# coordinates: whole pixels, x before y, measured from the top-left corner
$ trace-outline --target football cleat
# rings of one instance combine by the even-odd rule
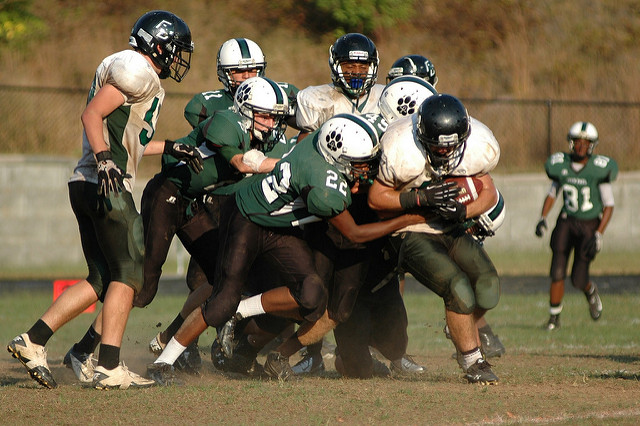
[[[237,311],[222,327],[218,332],[217,339],[219,341],[222,352],[229,358],[233,358],[234,340],[235,330],[237,323],[243,319],[242,315]]]
[[[166,346],[166,343],[162,342],[161,337],[161,333],[159,333],[150,341],[149,346],[149,351],[155,355],[156,357],[160,355]]]
[[[91,383],[93,379],[97,359],[94,358],[93,353],[86,353],[76,352],[73,345],[63,359],[63,364],[68,368],[72,369],[78,379],[84,383]]]
[[[547,331],[552,331],[557,329],[561,327],[560,326],[559,314],[557,315],[550,315],[550,317],[547,323],[544,327]]]
[[[416,363],[410,355],[405,354],[403,357],[390,363],[390,371],[395,375],[411,375],[422,374],[427,370],[424,367]]]
[[[154,380],[147,379],[133,372],[129,371],[124,362],[121,362],[116,368],[109,370],[101,366],[96,366],[92,384],[95,389],[105,390],[116,389],[141,388],[145,388],[157,385]]]
[[[146,376],[157,384],[163,386],[178,385],[183,384],[176,378],[174,366],[163,362],[160,363],[153,363],[148,365],[147,368]]]
[[[471,365],[467,370],[464,377],[468,380],[469,383],[478,383],[484,385],[493,385],[497,384],[499,380],[497,376],[491,370],[489,362],[481,358],[477,360],[475,364]]]
[[[277,379],[281,381],[285,381],[295,376],[289,363],[289,359],[283,356],[279,353],[274,351],[269,353],[264,364],[264,370],[267,375],[273,379]]]
[[[52,389],[58,387],[54,379],[48,366],[45,347],[31,342],[27,332],[15,337],[8,345],[7,349],[10,353],[24,365],[28,372],[31,378],[44,387]]]
[[[600,300],[598,289],[595,283],[592,283],[592,290],[591,294],[586,294],[587,301],[588,301],[591,318],[595,321],[599,319],[601,315],[603,309],[601,299]]]
[[[479,331],[479,335],[481,343],[481,349],[486,358],[500,357],[505,354],[506,350],[504,346],[498,337],[498,336],[492,333],[486,333]]]
[[[292,367],[293,374],[300,375],[315,375],[325,372],[325,367],[323,357],[321,352],[313,353],[307,349],[304,351],[302,359]]]
[[[177,370],[196,375],[199,374],[202,362],[198,346],[197,340],[187,346],[187,347],[182,353],[175,361],[174,365]]]

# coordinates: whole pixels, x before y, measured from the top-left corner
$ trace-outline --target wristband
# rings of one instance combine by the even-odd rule
[[[109,150],[105,150],[95,154],[96,161],[99,162],[105,161],[112,160],[112,155],[110,151]]]

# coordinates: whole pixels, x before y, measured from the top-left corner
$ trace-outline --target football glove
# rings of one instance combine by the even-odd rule
[[[106,197],[110,197],[112,193],[116,198],[123,189],[123,175],[122,171],[113,161],[111,151],[106,150],[96,154],[98,179],[98,195]]]
[[[542,237],[547,227],[546,219],[543,216],[539,221],[536,226],[535,233],[537,237]]]
[[[423,188],[416,189],[400,194],[400,204],[405,210],[417,207],[445,207],[459,195],[460,189],[455,182],[446,182],[442,181],[437,183],[432,183]]]
[[[176,142],[166,139],[164,147],[164,154],[170,155],[179,160],[184,161],[197,175],[203,170],[203,159],[196,147]]]
[[[457,222],[462,222],[466,219],[467,211],[467,207],[461,203],[454,200],[442,205],[438,205],[434,211],[444,219],[448,221]]]
[[[602,241],[602,235],[600,232],[596,231],[593,236],[586,245],[588,257],[593,258],[601,251],[603,242]]]

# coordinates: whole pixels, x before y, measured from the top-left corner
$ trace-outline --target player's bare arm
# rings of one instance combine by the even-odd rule
[[[121,92],[114,86],[110,84],[104,84],[87,105],[81,116],[81,119],[89,142],[94,153],[98,153],[109,149],[103,135],[103,119],[123,104],[125,100]]]

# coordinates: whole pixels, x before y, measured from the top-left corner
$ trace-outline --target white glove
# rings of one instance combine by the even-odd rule
[[[254,172],[259,173],[260,171],[260,167],[264,160],[267,158],[263,152],[256,149],[252,149],[244,153],[243,157],[242,162],[253,170]]]

